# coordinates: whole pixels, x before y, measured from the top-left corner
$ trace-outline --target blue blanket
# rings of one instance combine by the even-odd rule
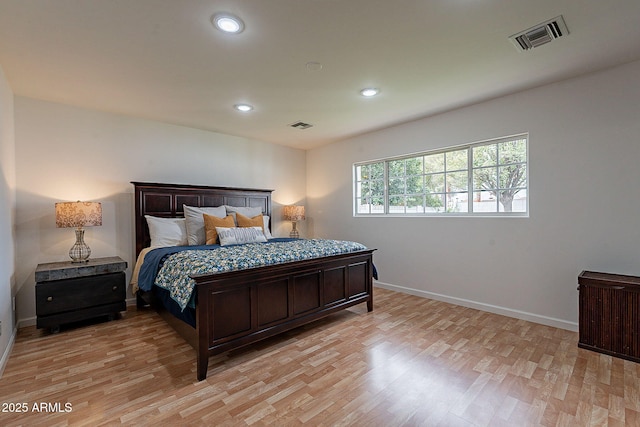
[[[148,252],[140,269],[138,279],[138,287],[144,291],[150,291],[155,281],[156,276],[161,266],[161,263],[165,257],[180,252],[190,250],[211,250],[223,247],[217,244],[215,245],[181,246],[164,247],[155,249]],[[297,239],[287,238],[275,238],[269,240],[267,243],[292,241]]]

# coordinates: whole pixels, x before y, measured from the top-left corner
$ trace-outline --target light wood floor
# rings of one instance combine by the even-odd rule
[[[207,381],[195,381],[195,353],[156,313],[129,308],[123,319],[68,329],[52,336],[32,327],[20,330],[0,384],[0,404],[27,403],[28,413],[0,413],[0,425],[221,425],[240,426],[244,425],[481,426],[606,426],[640,426],[640,365],[577,348],[577,333],[376,288],[374,312],[368,313],[363,305],[257,345],[210,359]],[[43,403],[70,405],[71,412],[33,413],[33,405]]]

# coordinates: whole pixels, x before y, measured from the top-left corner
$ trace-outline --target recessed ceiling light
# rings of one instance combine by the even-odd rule
[[[227,33],[238,34],[244,30],[244,24],[242,20],[238,17],[232,14],[226,13],[217,13],[212,16],[211,20],[214,26],[218,29],[222,31]]]
[[[311,71],[318,71],[322,70],[323,66],[321,63],[315,61],[311,61],[306,63],[306,68]]]
[[[237,104],[233,107],[237,110],[243,112],[248,112],[252,110],[253,110],[254,107],[252,105],[248,104]]]
[[[378,94],[379,94],[380,90],[376,88],[365,88],[360,91],[360,94],[365,97],[372,97]]]

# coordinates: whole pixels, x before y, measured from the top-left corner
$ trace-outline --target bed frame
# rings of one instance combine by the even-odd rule
[[[292,329],[366,301],[368,311],[373,311],[373,278],[372,249],[351,253],[211,275],[194,276],[196,283],[196,329],[166,312],[162,315],[197,351],[197,380],[206,379],[209,356],[241,347]],[[145,215],[164,217],[183,217],[183,204],[202,207],[223,205],[261,207],[264,215],[271,215],[271,190],[133,182],[135,189],[136,256],[150,241]]]

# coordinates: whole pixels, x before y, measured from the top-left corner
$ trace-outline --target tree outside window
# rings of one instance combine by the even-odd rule
[[[473,147],[472,151],[473,159],[473,172],[474,190],[477,202],[481,202],[484,194],[488,194],[501,205],[496,204],[495,211],[506,212],[513,212],[513,202],[516,196],[526,196],[526,184],[527,178],[526,174],[527,164],[526,139],[523,138],[492,144]]]

